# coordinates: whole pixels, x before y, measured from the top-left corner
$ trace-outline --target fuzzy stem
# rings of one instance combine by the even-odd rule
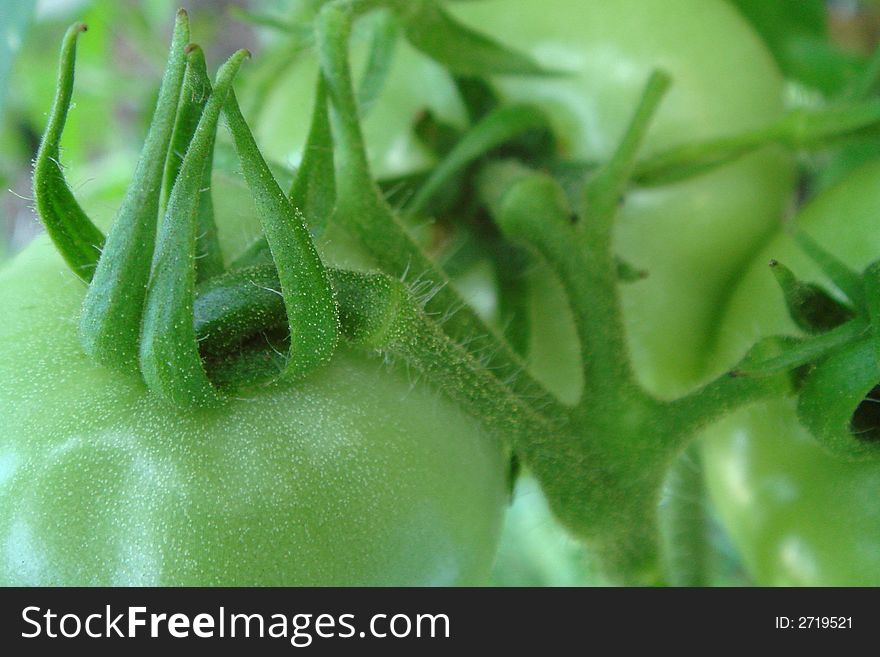
[[[331,102],[331,121],[336,150],[338,196],[336,218],[342,226],[354,234],[386,272],[398,277],[412,277],[429,282],[435,286],[435,293],[425,309],[430,313],[443,313],[443,328],[450,337],[465,345],[474,357],[488,359],[498,378],[504,381],[511,381],[518,393],[545,406],[560,407],[559,402],[528,374],[522,361],[498,334],[477,316],[452,287],[446,274],[431,262],[407,233],[385,200],[372,177],[367,159],[348,59],[348,46],[352,14],[346,3],[330,3],[323,8],[317,20],[318,45],[321,65]]]
[[[557,432],[560,426],[536,411],[534,407],[516,395],[495,377],[459,344],[447,336],[436,322],[430,319],[401,282],[383,274],[364,274],[337,270],[333,272],[333,280],[339,302],[344,334],[359,343],[404,360],[485,424],[487,428],[504,440],[520,445],[525,441],[540,441]]]
[[[790,381],[785,373],[761,377],[741,376],[730,373],[724,373],[699,389],[685,396],[662,405],[662,413],[659,425],[666,428],[666,441],[681,449],[694,437],[699,430],[726,415],[747,404],[785,394],[790,391]]]
[[[612,241],[613,227],[620,201],[634,170],[637,155],[653,117],[670,85],[669,76],[655,71],[649,79],[629,127],[611,160],[587,183],[582,197],[579,220],[575,226],[576,248],[568,247],[570,254],[563,262],[571,287],[575,284],[582,288],[578,295],[569,297],[579,319],[579,330],[584,358],[585,397],[599,386],[605,386],[608,376],[614,385],[629,389],[635,386],[628,353],[619,294],[617,268]]]

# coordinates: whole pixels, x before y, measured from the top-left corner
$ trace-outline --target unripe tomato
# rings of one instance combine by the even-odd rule
[[[709,490],[722,519],[752,576],[763,585],[880,585],[880,512],[875,499],[880,486],[880,464],[875,459],[849,461],[825,451],[799,422],[794,398],[755,405],[733,414],[707,432],[703,443]],[[779,233],[757,256],[733,295],[720,330],[714,364],[717,369],[731,367],[750,345],[764,336],[800,334],[789,317],[781,293],[766,265],[772,257],[792,269],[800,278],[830,287],[827,281],[787,234]],[[880,254],[880,234],[875,223],[880,202],[880,162],[865,166],[813,200],[797,217],[796,225],[855,270],[861,270]]]
[[[507,496],[506,457],[503,448],[473,419],[427,385],[365,353],[342,348],[327,366],[301,382],[255,390],[216,409],[186,410],[168,406],[149,394],[138,377],[118,374],[92,364],[81,351],[76,335],[76,320],[85,290],[44,237],[39,239],[0,271],[0,426],[0,583],[7,585],[400,585],[480,584],[488,578]]]
[[[783,81],[764,45],[729,3],[718,0],[491,0],[469,3],[450,3],[449,8],[463,21],[535,57],[544,67],[569,73],[560,77],[500,80],[505,97],[540,105],[548,111],[567,157],[601,162],[611,155],[632,115],[650,71],[660,67],[672,76],[673,86],[658,111],[642,153],[647,155],[681,143],[733,134],[771,122],[782,112]],[[625,317],[637,375],[651,391],[670,397],[692,386],[703,372],[717,317],[739,269],[752,251],[774,230],[793,186],[791,162],[779,152],[767,150],[681,184],[634,191],[627,196],[617,225],[616,250],[630,264],[649,273],[647,279],[622,287]],[[563,314],[565,302],[546,273],[534,273],[532,349],[535,371],[567,399],[577,398],[578,375],[572,330],[547,325]],[[572,336],[567,342],[558,338],[561,331]]]

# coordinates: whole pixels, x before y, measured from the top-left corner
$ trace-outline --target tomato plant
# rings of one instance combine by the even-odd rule
[[[530,54],[548,69],[566,73],[560,77],[498,78],[499,91],[506,100],[534,103],[546,110],[564,158],[597,162],[608,158],[624,130],[650,70],[660,66],[676,80],[653,125],[644,152],[650,154],[687,141],[720,137],[759,127],[779,117],[782,111],[782,79],[769,55],[752,30],[726,2],[615,2],[555,0],[543,6],[530,0],[451,3],[449,9],[466,24]],[[701,374],[714,321],[729,281],[751,249],[771,231],[791,191],[793,176],[788,156],[770,149],[690,181],[630,193],[617,225],[616,250],[631,265],[650,274],[645,280],[626,287],[623,293],[630,339],[640,379],[654,392],[668,397],[688,389]],[[408,172],[430,163],[430,155],[410,130],[417,112],[427,110],[452,125],[463,125],[466,115],[449,74],[403,40],[396,47],[382,92],[366,113],[364,132],[376,171],[385,174]],[[581,385],[575,334],[561,289],[548,269],[535,265],[529,280],[533,322],[541,328],[530,332],[530,361],[536,376],[571,403],[577,399]],[[272,153],[282,159],[290,145],[302,143],[308,124],[307,104],[294,100],[313,97],[309,85],[318,63],[305,52],[291,62],[287,82],[274,90],[264,110],[262,128],[276,136]],[[371,33],[365,27],[356,38],[355,57],[365,61]],[[672,248],[665,236],[678,235]]]
[[[177,408],[148,390],[138,375],[97,365],[82,352],[75,328],[86,288],[42,237],[0,272],[0,304],[11,320],[4,324],[2,338],[2,414],[10,429],[3,438],[2,529],[5,557],[0,580],[5,584],[79,585],[340,584],[450,585],[482,582],[488,576],[507,488],[504,448],[467,414],[426,385],[413,382],[405,372],[352,349],[341,350],[327,367],[305,384],[242,392],[219,408]],[[47,222],[57,213],[76,212],[52,168],[47,181]],[[72,76],[72,53],[79,25],[68,34],[62,73]],[[226,249],[235,243],[238,227],[233,219],[218,226]],[[52,124],[66,113],[63,96]],[[69,91],[70,79],[62,81],[62,94]],[[44,147],[53,153],[51,134]]]
[[[0,408],[7,427],[0,449],[3,475],[0,520],[4,556],[0,579],[5,585],[246,585],[273,584],[449,585],[483,583],[492,560],[507,490],[503,449],[476,421],[424,385],[414,385],[405,373],[351,350],[336,355],[330,365],[305,384],[247,394],[217,410],[175,410],[149,394],[138,377],[116,373],[92,364],[82,353],[74,330],[84,291],[45,239],[39,239],[0,274],[0,306],[8,317],[0,335]]]
[[[643,152],[645,156],[687,141],[719,137],[762,126],[782,113],[782,80],[765,48],[745,23],[725,2],[664,1],[580,2],[561,0],[539,3],[520,0],[513,2],[483,2],[453,6],[458,16],[531,53],[545,66],[572,74],[551,80],[504,80],[500,87],[507,97],[537,103],[546,108],[568,156],[583,160],[607,159],[625,128],[632,107],[651,68],[661,67],[674,81],[652,124]],[[625,286],[622,293],[629,340],[639,379],[658,395],[671,396],[688,389],[702,373],[709,337],[729,282],[745,257],[773,228],[792,188],[792,171],[785,155],[770,149],[700,177],[669,186],[630,192],[616,225],[615,247],[619,256],[647,275],[645,279]],[[545,319],[560,315],[565,302],[545,272],[531,281],[536,327],[531,338],[535,367],[548,369],[546,377],[566,379],[557,385],[576,399],[578,383],[573,347],[558,355],[561,341]],[[570,344],[575,334],[567,328]]]
[[[20,583],[472,583],[486,580],[496,546],[501,509],[521,467],[572,537],[583,542],[602,582],[648,584],[704,582],[700,523],[678,504],[702,486],[698,470],[681,470],[695,437],[719,419],[734,424],[761,402],[781,409],[797,394],[796,414],[813,439],[850,456],[873,457],[874,324],[880,324],[880,265],[854,273],[819,243],[801,236],[802,248],[838,289],[833,295],[803,281],[799,260],[774,265],[783,298],[776,300],[806,335],[766,338],[757,316],[744,311],[725,356],[712,356],[721,311],[756,249],[778,230],[793,195],[793,163],[846,140],[869,144],[880,124],[880,106],[869,97],[878,65],[869,65],[848,96],[785,109],[779,64],[803,83],[813,80],[779,37],[770,53],[746,18],[767,38],[780,33],[754,5],[716,0],[444,3],[439,0],[319,0],[296,3],[294,21],[247,15],[280,31],[280,58],[250,79],[240,101],[233,84],[249,53],[237,50],[210,78],[203,48],[189,42],[188,17],[179,11],[154,113],[136,168],[111,224],[94,223],[67,182],[61,143],[73,95],[76,44],[86,26],[75,23],[64,38],[56,96],[34,164],[34,203],[48,234],[0,272],[0,301],[13,319],[2,329],[4,442],[1,535],[6,545],[5,581]],[[736,510],[720,505],[752,572],[759,572],[755,531],[737,530]],[[704,451],[713,483],[723,474],[721,438]],[[469,285],[491,298],[481,313],[462,296]],[[515,564],[524,545],[510,531],[502,553]],[[812,16],[802,26],[814,40],[823,38]],[[561,563],[570,563],[564,538],[555,537]],[[760,475],[751,465],[737,481]]]
[[[880,533],[880,516],[871,500],[880,480],[880,468],[875,460],[855,460],[832,454],[819,444],[799,420],[793,398],[769,402],[736,412],[708,432],[704,445],[710,491],[749,568],[759,583],[770,585],[877,585],[880,579],[877,543]],[[780,300],[781,293],[766,265],[771,257],[788,266],[804,280],[831,286],[829,279],[798,247],[789,234],[780,233],[756,255],[751,267],[734,294],[721,328],[716,363],[728,363],[756,340],[775,334],[802,335]],[[851,267],[862,270],[880,254],[880,237],[874,226],[879,199],[874,182],[880,174],[880,165],[872,162],[850,175],[847,179],[816,197],[798,216],[794,224]],[[870,394],[864,403],[866,429],[873,426]]]

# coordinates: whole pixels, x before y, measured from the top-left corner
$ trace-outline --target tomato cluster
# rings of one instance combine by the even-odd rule
[[[785,216],[796,204],[797,159],[791,154],[845,129],[832,121],[796,124],[793,138],[774,137],[770,126],[786,125],[786,76],[780,70],[780,45],[747,20],[756,18],[751,4],[726,0],[486,0],[466,3],[298,2],[296,14],[314,37],[280,46],[298,54],[294,63],[268,85],[255,74],[243,86],[242,105],[261,91],[253,132],[268,158],[299,166],[289,200],[243,153],[244,120],[224,105],[258,213],[216,201],[230,192],[212,137],[206,138],[207,110],[191,124],[184,165],[192,188],[198,142],[214,158],[217,272],[198,271],[194,233],[185,263],[173,248],[176,235],[162,222],[155,257],[151,239],[129,239],[132,250],[150,241],[138,302],[111,302],[132,311],[141,369],[109,367],[76,337],[82,314],[107,317],[95,283],[64,254],[70,235],[47,222],[60,253],[43,236],[0,270],[0,583],[130,585],[336,584],[388,585],[478,584],[487,581],[495,555],[512,477],[522,459],[550,497],[551,508],[604,559],[610,546],[632,551],[641,581],[658,582],[647,563],[661,475],[687,442],[646,434],[675,417],[700,430],[705,480],[721,520],[754,580],[762,584],[880,584],[880,517],[870,503],[880,477],[876,463],[831,456],[801,423],[795,396],[814,361],[787,377],[785,393],[739,409],[705,395],[720,410],[675,413],[765,337],[803,334],[766,264],[772,258],[786,264],[800,278],[834,287],[824,270],[794,244]],[[284,255],[265,215],[280,198],[288,222],[319,256],[318,270],[344,268],[401,278],[428,328],[413,337],[398,329],[393,314],[407,305],[396,299],[378,321],[370,293],[353,301],[337,287],[332,302],[343,326],[354,320],[369,326],[369,339],[334,344],[315,356],[309,370],[224,389],[220,404],[186,406],[175,387],[176,360],[158,374],[142,342],[156,338],[156,325],[178,332],[180,320],[150,325],[165,313],[183,318],[186,329],[167,342],[174,357],[182,339],[203,364],[178,377],[215,376],[215,365],[259,352],[262,368],[283,347],[293,356],[312,320],[296,323],[292,298],[305,306],[318,295]],[[610,255],[620,267],[609,298],[617,301],[633,381],[586,382],[592,357],[582,323],[591,299],[573,299],[571,280],[541,252],[510,239],[509,217],[535,206],[570,208],[574,236],[593,211],[591,184],[613,174],[658,69],[672,82],[650,120],[615,211]],[[868,164],[812,200],[793,222],[847,265],[862,270],[880,255],[880,234],[870,224],[878,204],[876,164]],[[224,343],[222,335],[200,335],[195,343],[193,299],[211,289],[231,290],[233,278],[278,295],[226,297],[218,312],[233,315],[232,299],[244,299],[253,316],[219,325],[221,331],[251,331]],[[330,34],[342,17],[353,18],[356,103]],[[205,206],[167,172],[162,203],[196,216]],[[534,112],[528,128],[488,138],[488,125],[505,107]],[[414,14],[435,23],[475,51],[461,56],[413,27]],[[651,181],[637,163],[686,162],[680,175]],[[595,509],[573,511],[572,491],[608,486]],[[552,437],[588,428],[567,454],[554,453]],[[54,211],[70,200],[55,188],[41,213]],[[355,214],[390,223],[377,238]],[[150,296],[160,283],[179,296],[163,305]],[[567,248],[589,261],[591,242],[573,239]],[[620,426],[640,434],[632,444],[615,444]],[[161,270],[180,266],[191,288],[177,287],[177,277]],[[453,303],[459,290],[480,312]],[[160,193],[131,187],[159,205]],[[333,150],[336,161],[321,160],[320,149]],[[482,138],[489,145],[461,155]]]

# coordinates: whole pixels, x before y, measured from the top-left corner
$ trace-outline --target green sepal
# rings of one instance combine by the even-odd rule
[[[820,269],[840,291],[844,294],[854,307],[864,307],[864,289],[862,277],[824,248],[804,232],[799,230],[794,233],[794,238],[800,248]]]
[[[221,397],[210,381],[201,360],[194,324],[199,198],[199,189],[203,182],[203,173],[211,157],[220,114],[231,89],[232,82],[248,51],[239,51],[228,60],[218,72],[214,91],[205,107],[188,148],[169,199],[165,217],[159,231],[152,275],[146,300],[140,346],[140,369],[149,390],[180,406],[207,405],[218,402]]]
[[[198,45],[192,44],[186,47],[187,63],[175,124],[165,168],[163,186],[163,200],[160,213],[164,216],[170,194],[186,153],[206,104],[212,92],[212,86],[208,76],[204,53]],[[214,216],[214,209],[211,191],[213,167],[214,136],[208,148],[209,156],[204,165],[203,179],[199,191],[197,257],[197,280],[202,281],[220,273],[225,269]]]
[[[278,272],[282,295],[285,303],[291,340],[289,356],[282,377],[287,378],[299,378],[327,361],[332,354],[338,341],[339,323],[335,298],[327,273],[314,245],[301,213],[296,210],[278,185],[261,154],[232,91],[227,101],[224,110],[242,166],[243,174],[253,196],[265,236]]]
[[[837,301],[822,288],[816,284],[800,281],[789,268],[775,260],[771,260],[770,266],[776,280],[782,291],[789,315],[798,328],[809,334],[822,334],[841,325],[854,317],[853,311]]]
[[[546,117],[538,108],[526,105],[506,105],[492,111],[466,132],[455,146],[437,166],[406,207],[405,212],[409,214],[417,214],[423,211],[435,194],[453,177],[479,158],[517,137],[532,131],[544,131],[548,124]]]
[[[880,366],[878,362],[873,335],[834,352],[814,369],[805,379],[798,398],[797,411],[800,421],[811,433],[818,442],[832,452],[850,459],[880,456],[880,403],[874,392],[880,382]]]
[[[177,107],[186,66],[185,47],[190,39],[187,13],[181,9],[177,15],[172,42],[155,113],[133,177],[115,219],[85,298],[79,326],[80,338],[84,351],[98,363],[117,369],[134,371],[137,366],[138,344],[147,286],[151,269],[164,168],[175,121]]]
[[[316,86],[316,95],[310,127],[301,162],[293,178],[289,194],[290,202],[297,211],[301,213],[312,235],[319,236],[326,227],[336,203],[336,192],[333,137],[330,124],[326,86],[323,76],[319,76]],[[261,237],[246,249],[233,264],[234,267],[245,267],[272,262],[272,255],[265,237]]]
[[[333,151],[333,143],[329,115],[326,85],[323,76],[319,76],[311,124],[302,160],[294,178],[290,192],[290,201],[303,215],[308,226],[314,234],[320,234],[326,226],[335,204],[336,198],[335,171]]]
[[[863,321],[853,320],[829,331],[804,339],[790,337],[774,336],[764,340],[782,341],[785,347],[769,356],[757,357],[758,353],[766,354],[766,350],[756,351],[748,358],[743,361],[733,373],[737,375],[758,377],[769,376],[793,370],[803,366],[817,363],[829,354],[863,337],[868,331],[868,327]]]
[[[45,132],[34,163],[33,191],[36,210],[54,244],[66,262],[77,275],[87,282],[91,280],[104,243],[104,236],[80,207],[66,181],[60,159],[60,142],[71,102],[73,89],[77,37],[88,28],[84,23],[76,23],[67,30],[62,44],[56,93]]]

